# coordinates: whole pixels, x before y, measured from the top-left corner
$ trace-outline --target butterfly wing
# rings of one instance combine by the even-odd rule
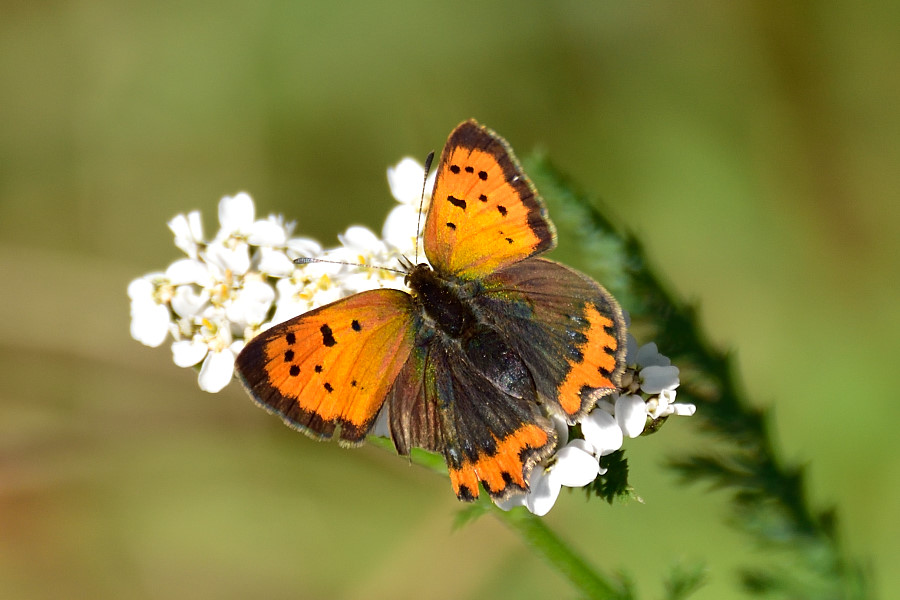
[[[336,427],[340,426],[339,441],[351,445],[361,443],[372,425],[392,384],[406,361],[414,341],[412,297],[402,291],[382,289],[357,294],[312,311],[266,330],[248,342],[236,361],[237,370],[243,383],[257,403],[267,410],[281,416],[288,425],[320,439],[331,438]]]
[[[553,261],[541,258],[534,258],[511,265],[487,277],[484,282],[484,291],[474,299],[488,322],[504,334],[512,347],[516,348],[533,378],[539,399],[552,406],[572,424],[592,408],[597,399],[615,391],[625,367],[626,327],[622,311],[611,294],[587,276]]]
[[[542,200],[522,170],[511,149],[504,139],[472,119],[459,125],[451,134],[441,155],[424,232],[424,245],[427,258],[439,273],[470,279],[479,277],[513,263],[553,248],[556,242],[554,229]]]
[[[425,377],[426,367],[431,361],[432,344],[425,342],[416,345],[397,377],[385,401],[388,412],[389,426],[393,443],[399,454],[409,455],[411,448],[417,447],[434,452],[443,453],[444,441],[441,428],[439,403],[435,399],[433,393],[426,396]]]
[[[516,491],[527,491],[530,474],[534,465],[551,454],[556,443],[556,433],[548,418],[541,413],[536,398],[534,385],[517,355],[501,341],[499,334],[489,328],[481,328],[462,343],[449,342],[439,337],[435,337],[424,361],[424,403],[437,407],[436,435],[447,463],[452,487],[459,499],[469,501],[479,497],[479,482],[495,500],[503,500]],[[507,380],[502,379],[506,375],[515,375]]]

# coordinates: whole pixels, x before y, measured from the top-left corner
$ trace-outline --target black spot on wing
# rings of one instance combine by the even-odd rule
[[[460,173],[460,167],[457,165],[451,165],[450,170],[452,173],[456,174]]]
[[[333,335],[331,328],[327,324],[323,324],[320,329],[323,337],[323,344],[327,347],[332,347],[337,343]]]
[[[447,199],[450,203],[459,208],[465,210],[467,204],[465,200],[456,198],[452,195],[448,195]]]
[[[296,337],[294,333],[290,332],[286,334],[285,338],[288,345],[293,345],[296,341]]]
[[[472,173],[474,172],[474,168],[471,166],[467,166],[466,165],[465,170],[468,173]]]
[[[484,171],[480,171],[479,170],[478,175],[481,180],[487,180],[487,173]]]
[[[469,501],[474,501],[475,497],[472,491],[465,485],[460,485],[457,492],[457,496],[460,500]]]
[[[319,364],[320,365],[316,365],[314,369],[316,373],[321,373],[323,370],[323,366]]]
[[[584,345],[588,340],[587,336],[583,332],[570,330],[566,330],[567,337],[575,344]]]
[[[285,352],[284,357],[284,362],[292,362],[294,358],[294,351],[289,349]]]
[[[333,388],[330,383],[326,382],[324,385],[324,389],[329,393],[333,392]]]
[[[361,331],[361,326],[359,322],[359,321],[354,319],[351,324],[352,329],[357,332]]]
[[[289,375],[297,377],[300,373],[300,368],[296,365],[292,365],[289,370]]]
[[[486,195],[482,194],[480,194],[478,198],[479,200],[483,202],[487,202],[488,199]]]
[[[456,228],[456,224],[451,222],[447,222],[446,225],[449,228],[453,230],[457,229]]]
[[[582,327],[588,327],[590,324],[587,319],[580,315],[567,315],[570,320],[578,325]]]
[[[578,364],[582,363],[584,359],[584,355],[579,349],[575,347],[570,346],[566,348],[566,353],[570,364]]]
[[[502,216],[506,216],[508,212],[507,208],[506,207],[502,205],[498,205],[497,207],[498,211]]]

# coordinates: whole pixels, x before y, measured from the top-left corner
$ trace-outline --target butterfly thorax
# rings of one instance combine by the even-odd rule
[[[533,380],[522,358],[508,343],[500,332],[480,318],[473,308],[473,300],[482,290],[478,281],[461,280],[454,277],[443,277],[426,264],[420,264],[413,268],[405,278],[418,307],[432,323],[433,329],[443,334],[444,344],[441,349],[455,360],[462,361],[504,393],[514,398],[533,397],[535,392]]]
[[[476,318],[467,299],[473,294],[470,290],[465,290],[455,281],[443,278],[426,264],[419,264],[410,271],[406,277],[406,283],[410,288],[417,303],[428,317],[433,321],[437,329],[454,338],[458,338],[468,329],[475,325]]]

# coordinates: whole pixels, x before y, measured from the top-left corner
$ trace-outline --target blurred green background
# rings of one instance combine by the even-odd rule
[[[842,540],[873,569],[875,588],[884,599],[900,595],[897,536],[900,519],[900,447],[895,434],[900,236],[900,4],[893,2],[494,2],[117,2],[86,0],[78,2],[3,2],[0,31],[0,308],[4,326],[0,359],[0,598],[390,598],[573,597],[569,585],[524,548],[518,538],[488,517],[453,533],[450,523],[459,507],[446,480],[373,447],[352,451],[310,441],[254,407],[235,383],[217,396],[199,391],[194,372],[174,367],[167,347],[151,350],[130,339],[126,283],[179,257],[165,222],[177,213],[201,208],[208,236],[215,232],[218,198],[249,190],[262,214],[280,211],[327,245],[351,222],[379,228],[391,205],[384,170],[405,155],[425,157],[459,121],[473,116],[505,136],[521,156],[541,147],[609,212],[644,241],[654,262],[679,293],[699,303],[704,324],[716,343],[733,350],[753,401],[773,407],[778,446],[786,460],[807,465],[813,504],[838,508]],[[727,494],[678,485],[662,461],[704,442],[695,424],[681,420],[651,438],[629,444],[632,482],[646,502],[611,507],[565,493],[546,521],[599,566],[630,571],[643,597],[658,597],[668,565],[707,562],[710,582],[695,598],[739,598],[734,568],[773,559],[727,525]]]

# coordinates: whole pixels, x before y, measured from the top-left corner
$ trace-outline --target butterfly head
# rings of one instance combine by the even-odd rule
[[[415,290],[416,282],[421,280],[421,278],[426,276],[425,273],[433,272],[432,268],[426,263],[419,263],[418,265],[414,265],[410,262],[408,266],[404,265],[407,271],[404,280],[404,284]]]

